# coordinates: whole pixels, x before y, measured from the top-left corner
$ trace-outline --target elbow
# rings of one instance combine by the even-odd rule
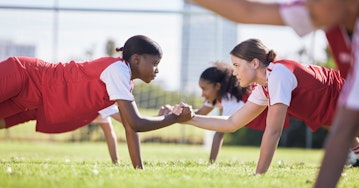
[[[282,132],[281,130],[268,130],[270,131],[266,131],[266,134],[272,138],[275,139],[280,139]]]
[[[141,132],[142,128],[140,123],[134,122],[135,123],[131,123],[129,126],[133,131],[137,132]]]
[[[140,120],[139,119],[135,120],[126,121],[126,124],[124,121],[123,124],[125,128],[125,129],[129,129],[135,132],[141,132],[141,130],[143,127],[141,126],[142,124]]]

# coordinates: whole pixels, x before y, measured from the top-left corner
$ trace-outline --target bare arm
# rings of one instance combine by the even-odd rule
[[[183,107],[183,111],[180,115],[176,115],[172,113],[164,116],[142,117],[139,113],[135,102],[128,101],[124,100],[118,100],[117,103],[121,116],[121,118],[124,124],[126,124],[131,127],[134,131],[139,132],[151,131],[154,130],[162,128],[173,124],[190,120],[193,116],[194,115],[191,108],[189,107]]]
[[[218,155],[220,149],[223,143],[223,141],[224,133],[220,132],[216,132],[214,135],[212,143],[210,155],[209,160],[210,163],[214,163],[215,162]]]
[[[213,107],[211,107],[203,105],[201,108],[194,110],[195,114],[204,115],[206,115],[213,110]],[[173,106],[167,104],[167,105],[162,106],[159,111],[158,115],[160,116],[162,115],[166,115],[172,113]]]
[[[189,121],[185,122],[185,124],[188,124],[193,125],[197,127],[209,130],[214,130],[220,132],[233,132],[241,128],[246,125],[261,113],[266,107],[267,106],[260,106],[248,101],[245,105],[232,115],[228,118],[228,116],[211,116],[195,115],[195,117]]]
[[[133,131],[131,127],[128,127],[124,126],[125,130],[127,146],[128,146],[128,149],[132,164],[135,169],[143,169],[143,165],[142,160],[140,148],[140,140],[139,135],[137,132]],[[121,123],[122,121],[120,113],[116,113],[112,115],[110,116]]]
[[[123,123],[125,128],[126,138],[128,149],[132,164],[135,169],[143,169],[143,165],[142,160],[140,146],[140,141],[139,134],[130,127],[128,123]]]
[[[260,155],[256,170],[256,174],[260,174],[265,173],[268,169],[271,163],[273,156],[278,144],[283,128],[287,110],[288,106],[279,103],[271,106],[269,106],[268,110],[267,121],[267,125],[264,133],[262,139],[260,150]]]
[[[325,152],[318,175],[315,185],[316,188],[326,187],[324,188],[332,187],[336,187],[338,182],[345,163],[350,145],[354,138],[359,135],[358,133],[359,129],[358,123],[359,121],[359,110],[351,110],[343,107],[339,107],[337,111],[334,119],[333,124],[326,142],[325,148]],[[342,127],[343,124],[346,127]]]
[[[213,109],[213,107],[211,107],[203,105],[202,107],[196,110],[195,109],[195,114],[202,115],[206,115],[210,113]]]
[[[235,22],[247,24],[257,24],[280,25],[285,25],[285,24],[279,13],[279,7],[278,3],[270,3],[262,1],[262,2],[258,1],[240,0],[192,0],[193,2],[222,16],[226,18]]]
[[[111,158],[113,163],[116,164],[118,163],[118,159],[117,144],[117,138],[115,133],[113,129],[113,127],[111,123],[100,123],[100,125],[104,133],[105,137],[108,147],[110,155]]]

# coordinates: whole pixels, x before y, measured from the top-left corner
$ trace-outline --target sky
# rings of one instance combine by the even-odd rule
[[[109,13],[61,11],[56,15],[53,11],[0,9],[0,41],[9,40],[18,43],[36,45],[36,57],[53,62],[66,62],[70,60],[88,60],[98,58],[105,55],[105,45],[108,40],[114,40],[120,48],[128,38],[137,34],[143,34],[149,36],[161,45],[164,55],[159,66],[159,73],[155,81],[162,84],[170,90],[177,90],[179,86],[179,69],[181,58],[181,36],[182,22],[181,15],[177,13],[153,13],[154,10],[165,11],[180,11],[183,5],[182,0],[100,0],[54,0],[50,1],[36,0],[14,0],[10,1],[0,0],[0,6],[22,6],[55,7],[90,8],[117,9],[126,10],[122,12],[109,12]],[[325,58],[323,50],[326,45],[326,40],[323,33],[319,31],[302,38],[296,35],[292,29],[287,27],[244,24],[238,24],[238,42],[250,38],[259,38],[270,48],[274,49],[279,57],[290,58],[296,60],[296,52],[304,46],[314,58],[320,60]],[[58,21],[57,29],[53,26],[56,17]],[[306,63],[311,63],[310,58],[302,61]],[[147,12],[141,13],[140,9]]]

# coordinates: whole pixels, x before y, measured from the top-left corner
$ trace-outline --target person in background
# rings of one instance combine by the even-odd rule
[[[135,168],[143,168],[140,152],[140,145],[137,132],[149,131],[154,130],[191,119],[193,115],[190,106],[181,108],[181,115],[169,114],[164,116],[150,117],[140,116],[132,91],[134,87],[133,79],[139,79],[149,84],[156,76],[158,72],[158,66],[162,57],[162,49],[153,39],[143,35],[136,35],[129,38],[118,51],[122,51],[122,57],[104,57],[86,62],[50,63],[37,58],[29,57],[10,57],[0,62],[0,128],[7,128],[34,119],[36,120],[36,131],[53,134],[72,131],[91,122],[100,114],[97,112],[116,103],[126,132],[126,138],[132,163]]]

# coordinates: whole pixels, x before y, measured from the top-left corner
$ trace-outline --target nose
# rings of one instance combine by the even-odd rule
[[[233,76],[236,76],[237,75],[237,71],[234,69],[232,73]]]

